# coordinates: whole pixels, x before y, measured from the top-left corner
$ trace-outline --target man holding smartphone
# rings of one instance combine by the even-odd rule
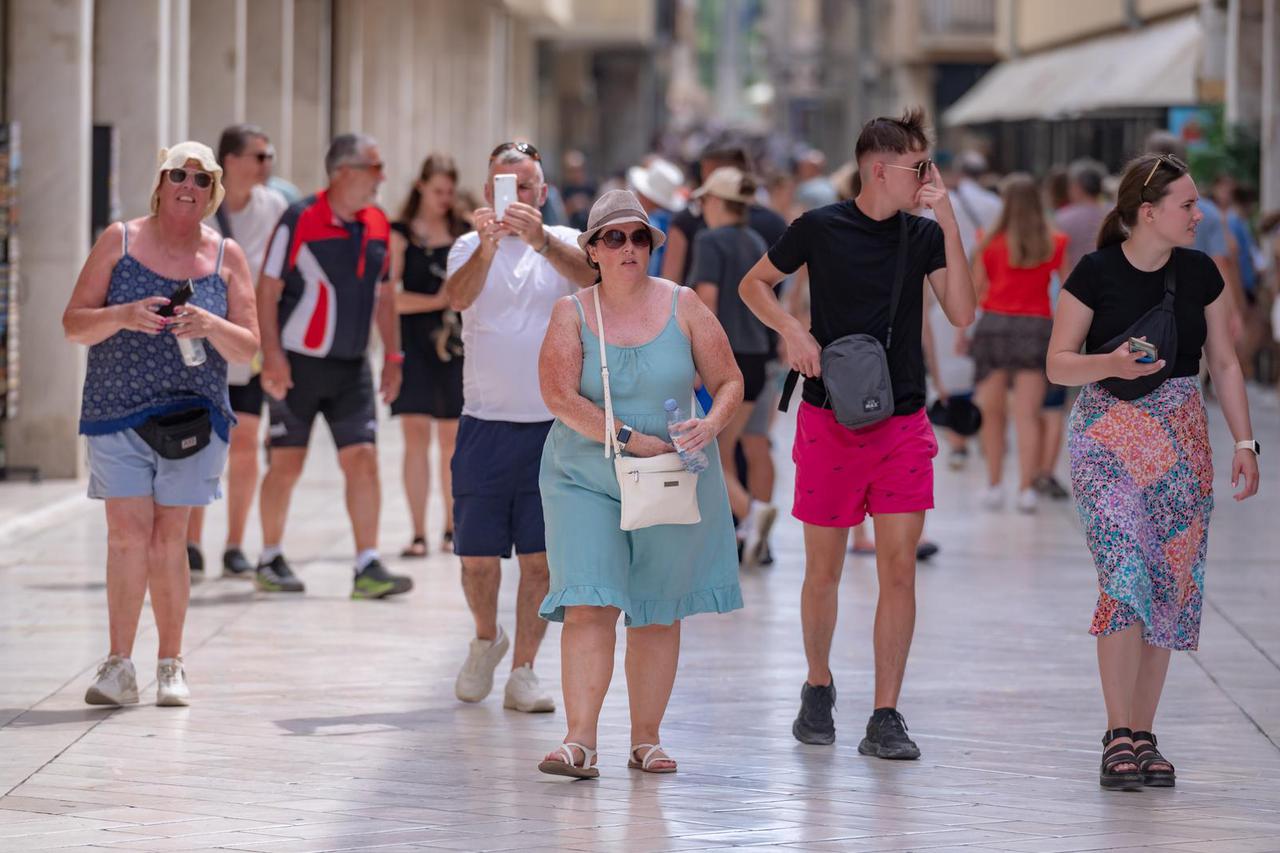
[[[477,629],[454,689],[460,701],[481,702],[491,691],[496,668],[511,644],[496,615],[502,559],[516,552],[520,567],[512,673],[506,685],[504,707],[526,712],[553,712],[555,701],[540,685],[532,666],[547,626],[537,611],[549,585],[538,474],[543,445],[553,419],[541,397],[537,371],[538,356],[556,300],[594,283],[596,276],[576,242],[579,232],[566,226],[545,226],[539,209],[546,201],[547,189],[537,149],[524,141],[499,144],[491,154],[485,196],[489,206],[474,211],[475,230],[459,238],[450,250],[445,288],[452,309],[461,312],[465,352],[463,406],[452,464],[454,503],[454,551],[461,557],[463,589]]]

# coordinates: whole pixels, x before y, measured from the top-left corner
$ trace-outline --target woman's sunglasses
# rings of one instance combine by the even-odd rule
[[[926,159],[912,166],[902,166],[894,164],[883,164],[888,167],[903,170],[912,171],[916,173],[917,180],[921,183],[926,183],[931,179],[933,164],[932,159]]]
[[[491,153],[489,160],[491,164],[503,152],[510,150],[516,150],[521,154],[535,161],[541,161],[541,157],[538,151],[534,146],[527,142],[519,141],[521,142],[504,142],[495,147]]]
[[[598,239],[606,248],[613,250],[619,249],[625,245],[628,239],[628,235],[620,229],[611,229],[602,233]],[[631,244],[637,248],[650,248],[652,241],[652,236],[648,228],[639,228],[629,235]]]
[[[191,176],[194,184],[197,188],[203,189],[207,189],[213,184],[213,176],[207,172],[195,170],[189,170],[182,168],[174,168],[167,171],[169,182],[179,186],[184,183],[189,175]]]

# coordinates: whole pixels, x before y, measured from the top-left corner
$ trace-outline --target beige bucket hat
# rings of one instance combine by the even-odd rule
[[[208,146],[196,141],[186,141],[166,149],[161,149],[155,184],[150,203],[150,208],[153,215],[158,212],[159,191],[165,172],[177,168],[183,168],[189,159],[200,163],[201,169],[211,174],[213,178],[212,191],[204,218],[212,217],[224,198],[225,190],[222,184],[223,171],[212,151]]]
[[[593,205],[589,214],[587,229],[578,238],[578,245],[585,251],[588,244],[597,233],[608,227],[634,222],[644,224],[650,232],[652,240],[650,251],[654,251],[663,245],[666,238],[664,233],[652,225],[634,193],[628,190],[616,189],[603,194]]]

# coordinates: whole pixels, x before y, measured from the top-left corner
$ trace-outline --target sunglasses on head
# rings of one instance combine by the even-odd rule
[[[189,174],[192,178],[193,182],[196,187],[202,189],[207,189],[213,184],[213,176],[207,172],[195,170],[190,170],[182,168],[174,168],[167,171],[169,181],[176,185],[182,185],[187,179]]]
[[[628,235],[620,229],[611,229],[601,233],[597,240],[612,251],[624,246],[628,239]],[[637,248],[647,248],[651,246],[652,236],[648,228],[638,228],[629,235],[630,243]]]
[[[495,147],[491,153],[489,160],[491,163],[500,155],[506,151],[511,150],[515,150],[535,161],[541,161],[541,156],[537,149],[531,144],[527,142],[519,141],[521,142],[505,142]]]
[[[1160,166],[1165,165],[1179,172],[1180,175],[1188,171],[1188,166],[1178,158],[1172,155],[1164,154],[1158,156],[1153,164],[1151,169],[1143,183],[1142,187],[1145,189],[1153,178]]]
[[[924,183],[930,180],[933,166],[933,161],[930,159],[925,159],[912,166],[903,166],[885,163],[886,167],[915,172],[917,179],[920,183]]]

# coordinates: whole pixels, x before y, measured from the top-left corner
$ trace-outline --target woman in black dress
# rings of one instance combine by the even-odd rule
[[[452,498],[450,466],[462,404],[463,365],[459,316],[450,310],[443,289],[448,251],[456,238],[469,229],[455,210],[457,168],[451,156],[433,153],[427,157],[391,234],[391,278],[400,283],[396,302],[401,324],[401,340],[405,356],[402,391],[391,407],[392,414],[400,417],[404,439],[403,478],[413,526],[413,541],[400,556],[421,557],[427,554],[426,513],[430,484],[430,449],[433,422],[439,450],[440,484],[445,503],[444,548],[452,547]]]

